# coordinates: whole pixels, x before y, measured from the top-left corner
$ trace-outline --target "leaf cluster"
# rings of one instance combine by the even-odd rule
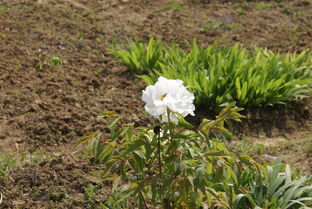
[[[312,206],[312,185],[307,185],[311,179],[306,177],[305,176],[297,179],[293,179],[289,166],[287,164],[284,171],[280,172],[285,165],[278,163],[276,164],[266,166],[268,178],[264,179],[260,176],[256,176],[248,181],[250,181],[248,187],[249,191],[244,191],[244,194],[241,194],[242,198],[246,198],[253,208],[258,208],[256,209],[264,208],[277,209],[281,208],[286,209],[311,208],[308,206]]]
[[[118,117],[114,118],[108,125],[110,132],[110,139],[103,138],[103,133],[97,132],[83,137],[80,143],[88,141],[89,153],[93,158],[93,162],[102,163],[106,166],[102,174],[104,180],[112,182],[113,188],[113,194],[105,203],[112,208],[156,208],[160,207],[168,209],[177,208],[251,208],[255,205],[262,206],[262,202],[258,201],[259,197],[256,192],[258,187],[271,185],[272,173],[263,166],[254,161],[251,157],[230,152],[221,140],[215,137],[224,134],[228,134],[224,125],[229,120],[238,120],[242,117],[238,112],[240,108],[229,106],[220,112],[215,120],[204,120],[196,130],[188,129],[192,126],[183,120],[176,126],[172,124],[162,124],[161,130],[155,132],[145,127],[134,128],[133,123],[117,128]],[[264,196],[266,201],[270,196]],[[300,192],[294,188],[293,192]],[[301,201],[297,198],[292,200]]]
[[[295,53],[289,53],[285,54],[275,53],[269,50],[255,47],[250,50],[245,49],[238,43],[229,47],[221,47],[216,43],[206,48],[198,47],[195,40],[188,51],[182,49],[174,44],[165,46],[161,41],[155,41],[151,39],[147,46],[138,42],[131,42],[126,46],[124,50],[112,49],[111,53],[121,60],[130,70],[138,74],[146,73],[140,76],[150,85],[154,84],[160,75],[170,79],[180,79],[195,95],[197,105],[202,106],[212,106],[219,108],[220,106],[234,102],[240,107],[255,106],[264,106],[278,104],[284,104],[289,101],[295,99],[301,99],[309,96],[311,92],[310,87],[312,83],[312,63],[311,52],[305,50],[299,54]]]
[[[142,73],[147,72],[156,68],[159,68],[159,61],[162,56],[163,56],[164,50],[163,45],[161,41],[156,41],[152,38],[147,45],[144,44],[137,41],[130,42],[124,49],[109,49],[110,53],[112,54],[119,59],[120,59],[123,64],[130,70],[135,73],[141,74]]]

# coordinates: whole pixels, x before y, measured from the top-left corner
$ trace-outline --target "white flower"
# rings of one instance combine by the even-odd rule
[[[183,81],[179,80],[173,80],[167,79],[163,77],[159,77],[157,82],[153,85],[147,86],[145,90],[143,90],[142,101],[146,102],[145,109],[151,115],[156,118],[161,119],[161,122],[168,122],[167,108],[169,108],[172,112],[176,112],[180,114],[184,117],[189,114],[194,116],[195,107],[193,103],[194,99],[194,95],[187,90],[183,85]],[[174,113],[170,113],[170,121],[176,123],[178,122],[178,117]]]

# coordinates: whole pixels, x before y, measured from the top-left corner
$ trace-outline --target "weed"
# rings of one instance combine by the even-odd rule
[[[74,86],[80,86],[81,84],[81,82],[79,81],[71,81],[71,84]]]
[[[46,154],[43,150],[38,150],[36,151],[28,154],[22,157],[21,161],[27,160],[25,161],[30,161],[31,163],[38,164],[42,162],[52,162],[50,161],[57,159],[59,157],[56,152],[51,155]]]
[[[3,6],[0,5],[0,16],[2,16],[7,10],[7,8]]]
[[[271,3],[267,2],[260,2],[256,4],[254,8],[254,9],[259,11],[260,10],[265,10],[271,6]]]
[[[249,7],[250,6],[250,2],[246,1],[245,0],[242,4],[243,7]]]
[[[102,41],[105,40],[105,35],[100,35],[96,37],[95,41],[98,43],[104,42]]]
[[[52,57],[50,57],[47,61],[46,59],[46,55],[44,53],[40,53],[37,58],[36,61],[35,68],[39,70],[43,69],[45,66],[56,67],[62,65],[63,65],[63,61],[60,59],[58,55],[52,55]]]
[[[212,17],[208,19],[208,23],[204,25],[199,29],[203,31],[218,30],[225,30],[223,31],[230,30],[234,29],[239,25],[235,23],[233,17],[223,17],[221,18],[212,16]]]
[[[309,156],[312,156],[312,140],[309,140],[307,144],[307,152]]]
[[[233,141],[232,142],[227,144],[227,145],[229,148],[231,150],[237,153],[250,155],[256,152],[256,149],[254,145],[253,146],[254,139],[246,136],[244,136],[239,139],[241,140]]]
[[[45,64],[45,55],[41,53],[40,53],[37,58],[36,61],[35,68],[40,70],[43,69],[43,68]]]
[[[99,103],[101,101],[102,97],[99,91],[97,89],[96,93],[92,98],[92,99],[95,103]]]
[[[83,40],[84,38],[84,33],[82,32],[78,32],[76,35],[77,39],[79,40]]]
[[[19,90],[14,90],[12,93],[15,98],[18,98],[22,96],[22,92]]]
[[[16,160],[12,157],[14,156],[8,155],[7,155],[0,153],[0,184],[1,186],[4,182],[5,178],[6,178],[10,168],[14,167],[16,163]],[[2,200],[2,197],[1,198]]]
[[[99,77],[102,71],[101,69],[96,69],[98,70],[93,71],[93,75],[97,77]]]
[[[118,38],[114,37],[108,41],[109,48],[116,48],[119,44]]]
[[[265,153],[265,145],[260,143],[257,143],[256,146],[256,153],[259,155],[264,155]]]
[[[63,61],[57,56],[59,55],[53,55],[48,61],[49,65],[52,67],[56,67],[60,65],[63,65]]]
[[[169,10],[173,10],[178,11],[182,9],[184,7],[182,5],[175,1],[171,1],[173,2],[168,3],[165,7],[164,9]]]
[[[293,16],[297,14],[298,13],[294,10],[285,8],[286,9],[284,9],[280,12],[286,15]]]
[[[75,100],[75,101],[80,102],[84,101],[84,97],[81,96],[75,92],[73,92],[70,97]]]
[[[85,195],[88,202],[88,204],[87,208],[94,208],[95,202],[96,204],[95,191],[95,186],[94,188],[93,184],[89,183],[85,189]]]
[[[37,187],[33,187],[32,190],[31,196],[34,201],[37,201],[41,199],[46,199],[49,201],[56,201],[58,202],[62,200],[68,196],[68,193],[65,187],[61,186],[55,186],[51,187],[47,188],[49,189],[44,189]]]
[[[240,7],[235,10],[241,15],[245,15],[247,12],[244,8]]]
[[[27,13],[33,13],[35,9],[35,7],[33,6],[28,6],[24,8],[24,11]]]
[[[300,29],[296,27],[295,27],[291,29],[291,34],[295,36],[299,36],[300,34]]]
[[[58,201],[58,202],[64,199],[68,196],[68,192],[66,188],[63,186],[53,186],[48,189],[48,199],[52,201]]]
[[[6,34],[0,33],[0,37],[1,39],[5,39],[7,37]]]

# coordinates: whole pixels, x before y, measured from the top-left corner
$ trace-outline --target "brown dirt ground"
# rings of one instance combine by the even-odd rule
[[[0,187],[0,194],[4,195],[0,208],[95,208],[85,194],[86,186],[91,183],[95,185],[99,196],[96,201],[103,202],[110,191],[96,177],[100,166],[93,165],[84,157],[76,154],[78,149],[74,146],[80,136],[87,132],[104,129],[107,121],[96,116],[105,111],[113,111],[121,114],[123,123],[134,122],[138,125],[148,124],[151,120],[143,110],[144,105],[140,99],[144,83],[127,72],[125,68],[107,53],[107,48],[130,39],[139,39],[145,41],[152,37],[160,38],[167,42],[174,41],[180,43],[197,39],[200,44],[205,45],[221,39],[223,44],[227,45],[240,42],[247,47],[255,45],[277,51],[301,51],[312,47],[312,0],[267,1],[263,2],[223,1],[219,0],[203,1],[198,0],[176,1],[119,0],[3,0],[0,3],[0,153],[11,154],[17,161],[16,166],[8,170],[9,175]],[[287,108],[283,107],[261,110],[250,110],[246,112],[248,119],[239,133],[250,135],[264,134],[272,137],[282,135],[292,136],[311,125],[311,100],[304,104],[296,103]],[[211,16],[233,18],[237,27],[231,30],[201,30]],[[49,59],[58,54],[64,65],[54,67],[49,65]],[[237,8],[243,8],[246,14],[240,14]],[[35,67],[40,62],[41,68]],[[199,111],[203,117],[205,112]]]

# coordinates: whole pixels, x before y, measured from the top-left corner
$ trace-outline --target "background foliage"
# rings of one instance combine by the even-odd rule
[[[148,85],[154,84],[159,76],[163,76],[169,79],[178,79],[183,80],[185,85],[195,94],[197,105],[218,107],[233,102],[242,107],[281,104],[294,99],[308,97],[310,93],[309,85],[312,85],[312,63],[311,52],[305,51],[298,53],[279,54],[266,49],[262,49],[255,47],[249,50],[244,48],[238,44],[228,47],[221,47],[216,43],[206,48],[199,48],[195,40],[188,51],[182,49],[175,44],[165,45],[160,41],[154,41],[152,38],[147,45],[137,42],[131,42],[123,49],[110,49],[111,53],[117,57],[130,70],[137,74],[144,74],[139,76],[145,80]]]

